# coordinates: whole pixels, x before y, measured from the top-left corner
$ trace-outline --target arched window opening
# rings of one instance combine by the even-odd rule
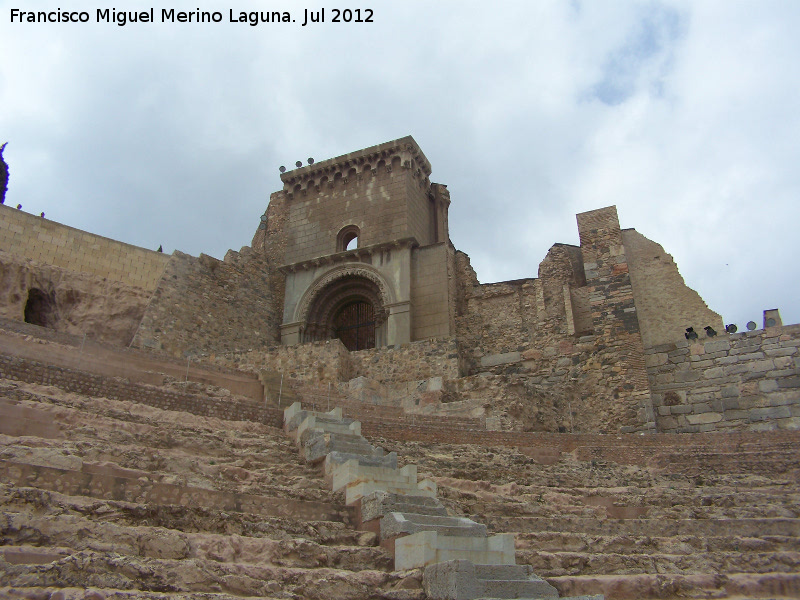
[[[31,324],[55,329],[58,319],[54,294],[48,294],[42,290],[37,288],[30,288],[28,298],[24,310],[24,321]]]
[[[358,239],[360,232],[358,227],[354,225],[348,225],[340,231],[337,237],[337,252],[358,249]]]
[[[362,301],[356,301],[342,307],[334,318],[335,337],[341,340],[347,349],[351,351],[361,350],[375,347],[375,317],[373,307],[370,303]]]

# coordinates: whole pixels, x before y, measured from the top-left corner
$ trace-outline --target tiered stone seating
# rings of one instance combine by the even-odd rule
[[[109,598],[327,598],[333,584],[342,595],[355,598],[392,598],[392,589],[408,575],[393,573],[392,558],[378,546],[375,534],[354,530],[354,512],[326,487],[316,468],[299,461],[293,445],[280,430],[254,422],[232,421],[157,408],[132,402],[80,395],[49,386],[0,379],[0,527],[4,544],[0,548],[0,598],[82,597]],[[402,598],[420,598],[422,591],[418,585]]]
[[[449,511],[487,524],[489,532],[514,532],[517,563],[528,565],[565,596],[603,592],[607,598],[670,598],[681,597],[750,598],[800,598],[800,486],[796,477],[797,451],[775,445],[775,453],[764,453],[763,469],[756,475],[748,464],[736,473],[735,451],[731,453],[726,434],[717,434],[722,452],[714,453],[713,438],[699,437],[700,455],[717,457],[708,472],[693,469],[686,475],[671,471],[698,464],[686,458],[674,467],[666,464],[653,468],[645,463],[622,465],[600,459],[576,460],[575,453],[564,453],[559,461],[546,465],[510,447],[408,442],[382,439],[381,444],[414,462],[438,484],[439,496]],[[694,454],[689,435],[680,439],[684,455]],[[635,448],[635,439],[626,438],[623,443]],[[644,446],[655,442],[642,435]]]
[[[516,567],[514,539],[510,534],[488,535],[486,527],[470,519],[448,515],[446,509],[436,498],[436,484],[430,481],[417,482],[417,466],[408,464],[401,468],[389,468],[364,465],[356,457],[343,463],[333,464],[330,471],[330,484],[334,492],[344,491],[346,504],[359,507],[360,526],[365,530],[380,532],[381,545],[388,549],[394,557],[395,571],[425,567],[425,586],[430,600],[471,600],[482,597],[503,598],[558,598],[555,588],[533,575],[530,568]],[[327,439],[331,436],[356,436],[361,423],[344,418],[340,408],[324,413],[305,410],[297,403],[285,410],[285,429],[302,450],[315,438]],[[373,447],[367,444],[367,459],[372,457]]]

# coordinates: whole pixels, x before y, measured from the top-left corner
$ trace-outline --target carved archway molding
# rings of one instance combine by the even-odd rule
[[[367,279],[376,285],[378,289],[382,306],[386,307],[396,302],[394,291],[380,273],[373,267],[363,264],[348,264],[337,267],[317,278],[306,290],[298,303],[294,313],[294,321],[305,325],[308,321],[309,312],[319,296],[332,284],[341,279],[349,277],[357,277]]]

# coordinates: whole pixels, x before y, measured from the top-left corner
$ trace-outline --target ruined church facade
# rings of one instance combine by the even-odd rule
[[[281,173],[282,188],[272,194],[250,245],[227,253],[224,260],[175,252],[169,256],[126,245],[0,206],[0,261],[4,266],[0,302],[0,317],[23,322],[36,298],[38,325],[118,345],[266,373],[280,373],[297,382],[335,386],[368,402],[397,405],[409,412],[482,416],[489,428],[584,432],[677,432],[800,427],[799,327],[766,322],[761,330],[730,335],[721,320],[683,280],[671,256],[634,229],[621,229],[615,206],[576,215],[580,245],[553,244],[533,278],[481,285],[466,255],[452,246],[447,225],[451,201],[446,185],[430,182],[431,165],[413,138],[407,137]],[[696,340],[684,337],[687,326],[701,333]],[[706,326],[719,335],[707,337]]]

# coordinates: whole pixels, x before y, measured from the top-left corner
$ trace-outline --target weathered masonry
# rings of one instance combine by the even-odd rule
[[[175,252],[169,256],[134,247],[0,206],[0,316],[114,345],[257,372],[270,382],[283,376],[295,384],[321,386],[351,400],[418,415],[480,418],[490,430],[588,433],[669,432],[789,429],[800,428],[800,325],[782,325],[777,310],[765,315],[764,329],[734,334],[726,332],[722,318],[685,284],[670,254],[634,229],[621,229],[615,206],[577,214],[578,245],[555,243],[541,262],[536,277],[481,285],[466,254],[455,249],[449,238],[448,215],[452,201],[446,185],[431,182],[432,166],[412,137],[407,137],[281,173],[282,188],[272,194],[250,245],[227,253],[224,260]],[[686,338],[687,326],[699,334],[695,340]]]
[[[430,164],[412,137],[406,138],[301,168],[281,175],[287,200],[285,262],[280,268],[286,279],[281,342],[288,345],[338,337],[351,350],[400,345],[415,340],[453,335],[452,291],[447,284],[454,267],[453,253],[449,247],[447,213],[450,202],[446,186],[429,183]]]

